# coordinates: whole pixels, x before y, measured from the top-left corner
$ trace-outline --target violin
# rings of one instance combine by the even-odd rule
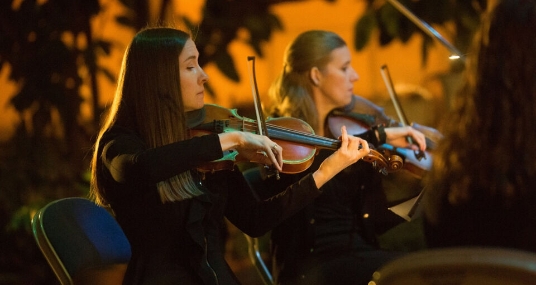
[[[397,168],[381,167],[379,169],[381,173],[385,175],[403,169],[407,170],[412,174],[420,178],[431,168],[431,159],[423,159],[419,160],[410,154],[411,149],[401,148],[395,147],[388,144],[384,144],[376,147],[373,151],[377,152],[385,161],[376,160],[373,164],[381,163],[382,165],[387,164],[397,164]],[[361,134],[372,129],[366,122],[359,120],[359,114],[355,114],[333,113],[328,117],[327,122],[328,128],[333,136],[340,136],[340,126],[346,126],[348,133],[354,135]],[[368,145],[372,148],[374,146]]]
[[[427,151],[424,151],[424,157],[419,158],[417,154],[413,153],[413,149],[395,147],[389,144],[385,144],[375,147],[375,151],[389,163],[395,162],[402,167],[396,169],[380,168],[380,172],[385,175],[389,173],[403,169],[417,178],[421,178],[431,169],[432,163],[431,155],[428,150],[433,149],[435,142],[426,135],[426,133],[432,133],[436,136],[432,131],[433,129],[421,125],[417,125],[416,129],[425,133],[427,145]],[[371,126],[378,123],[374,115],[368,114],[356,113],[357,109],[361,112],[365,111],[369,113],[379,112],[375,106],[371,105],[367,100],[355,105],[356,107],[350,110],[335,110],[329,115],[326,123],[328,129],[333,137],[340,137],[340,127],[344,125],[347,129],[348,133],[352,135],[356,135],[361,134],[370,130]],[[360,98],[355,99],[360,101]],[[385,161],[380,163],[386,163]]]
[[[315,135],[311,126],[302,120],[290,117],[281,117],[266,119],[266,135],[283,148],[283,165],[282,172],[290,174],[299,173],[306,170],[310,167],[319,148],[337,150],[341,144],[340,140]],[[235,109],[229,109],[213,104],[206,104],[204,107],[205,114],[203,119],[197,125],[190,128],[190,136],[199,136],[214,133],[219,133],[235,131],[242,131],[258,134],[257,121],[240,116]],[[198,167],[198,171],[202,173],[234,168],[235,163],[242,162],[247,162],[237,151],[232,151],[225,154],[223,158]],[[373,150],[369,154],[362,158],[365,162],[373,163],[377,168],[385,168],[384,172],[391,172],[402,168],[402,159],[387,159],[380,152]]]

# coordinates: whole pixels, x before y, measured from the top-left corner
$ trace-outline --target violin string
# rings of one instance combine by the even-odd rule
[[[278,130],[294,134],[304,135],[303,136],[320,140],[322,140],[335,143],[339,141],[338,140],[332,139],[309,133],[302,131],[291,129],[268,123],[267,127]],[[246,131],[255,131],[257,128],[255,123],[237,119],[230,119],[230,122],[235,126],[244,126]],[[249,127],[250,129],[247,128]]]

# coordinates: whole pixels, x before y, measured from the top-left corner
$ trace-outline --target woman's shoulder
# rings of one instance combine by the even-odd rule
[[[145,145],[142,139],[138,133],[130,129],[124,127],[118,126],[113,126],[106,130],[103,134],[100,140],[100,144],[103,145],[107,144],[111,142],[115,142],[116,144],[121,142],[126,143],[130,145],[132,144],[141,145]]]

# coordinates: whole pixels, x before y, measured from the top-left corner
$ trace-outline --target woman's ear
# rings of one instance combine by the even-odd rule
[[[316,67],[314,67],[310,70],[309,75],[309,76],[314,86],[318,86],[320,82],[321,76],[320,70]]]

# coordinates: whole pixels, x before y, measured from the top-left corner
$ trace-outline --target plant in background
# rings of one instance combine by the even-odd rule
[[[467,50],[475,31],[479,24],[482,11],[485,10],[487,0],[402,0],[396,1],[414,14],[421,20],[431,26],[435,25],[444,26],[448,24],[452,24],[455,35],[450,35],[454,40],[452,44],[460,50],[465,51]],[[423,65],[425,65],[428,53],[428,50],[435,40],[429,36],[421,29],[392,5],[389,1],[367,0],[367,9],[364,15],[357,20],[354,30],[354,46],[357,51],[362,50],[372,38],[373,31],[379,31],[379,42],[380,46],[386,46],[396,39],[400,40],[402,43],[406,43],[413,35],[419,34],[423,35],[422,51]]]
[[[203,67],[209,63],[214,63],[221,72],[229,79],[236,82],[241,80],[228,49],[229,44],[237,38],[237,33],[241,30],[247,31],[249,37],[247,43],[251,46],[258,56],[263,57],[262,44],[269,41],[274,31],[283,29],[282,24],[276,15],[270,13],[270,6],[281,2],[295,2],[299,0],[233,0],[229,1],[213,0],[206,0],[202,13],[202,24],[196,24],[184,16],[180,19],[192,32],[195,38],[196,45],[200,53],[199,64]],[[139,11],[147,11],[147,4],[145,0],[119,0],[132,12],[118,18],[119,22],[137,31],[146,26],[146,23],[151,23],[149,16]],[[163,0],[160,4],[161,9],[157,17],[158,21],[169,20],[166,12],[174,5],[173,1]],[[209,95],[215,96],[210,84],[206,84]]]
[[[354,48],[360,52],[372,39],[375,31],[379,33],[378,39],[380,46],[385,46],[396,40],[406,43],[411,37],[417,34],[422,36],[421,58],[422,66],[426,66],[430,47],[435,44],[441,44],[440,40],[429,36],[429,32],[434,35],[437,31],[430,32],[430,30],[418,26],[394,6],[392,2],[407,9],[425,26],[448,26],[453,33],[447,37],[441,35],[442,38],[452,38],[454,42],[448,42],[452,47],[464,55],[471,44],[474,34],[480,23],[480,18],[487,5],[487,0],[367,0],[367,10],[356,22],[354,29]],[[453,95],[459,90],[465,64],[463,60],[452,60],[449,71],[433,75],[428,79],[437,79],[442,83],[445,106],[451,106]]]
[[[87,178],[83,177],[88,165],[87,154],[91,146],[90,141],[94,125],[80,117],[80,107],[83,100],[80,94],[80,88],[85,82],[90,88],[93,96],[98,97],[95,78],[97,72],[108,72],[96,65],[96,57],[109,51],[110,44],[93,38],[89,20],[100,12],[99,0],[75,1],[64,0],[32,1],[0,1],[0,68],[9,68],[9,79],[17,85],[17,90],[9,102],[17,111],[20,121],[12,138],[0,146],[0,250],[0,284],[50,284],[53,277],[51,272],[35,244],[30,228],[30,220],[36,209],[53,200],[68,196],[81,196],[88,192]]]

